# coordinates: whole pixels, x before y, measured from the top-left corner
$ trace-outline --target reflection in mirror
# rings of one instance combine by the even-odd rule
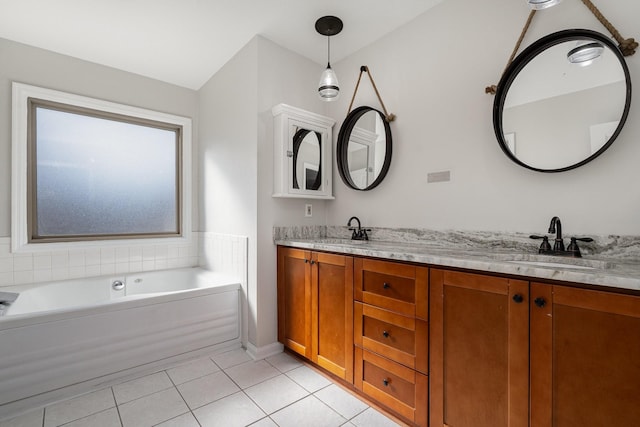
[[[311,190],[315,191],[320,189],[322,179],[321,174],[321,137],[320,133],[301,128],[296,131],[293,138],[293,162],[294,166],[293,177],[293,185],[294,189]]]
[[[375,111],[369,111],[360,117],[354,127],[350,135],[348,150],[348,162],[350,174],[355,185],[360,189],[364,189],[374,182],[376,178],[381,172],[385,157],[386,137],[383,120]]]
[[[525,50],[508,68],[499,86],[494,107],[494,127],[502,148],[510,158],[525,167],[539,171],[554,172],[572,169],[592,160],[608,148],[620,131],[628,113],[630,97],[630,83],[628,70],[620,52],[604,35],[587,30],[568,30],[553,34],[538,41]],[[595,41],[605,46],[600,58],[586,67],[570,63],[566,54],[577,46]]]
[[[348,115],[340,131],[338,139],[338,161],[339,171],[344,182],[352,188],[359,190],[368,190],[378,185],[385,176],[389,166],[391,157],[391,135],[389,125],[382,114],[378,111],[369,107],[359,107]]]

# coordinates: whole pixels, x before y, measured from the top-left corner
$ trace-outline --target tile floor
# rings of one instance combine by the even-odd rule
[[[260,361],[253,361],[241,348],[175,366],[171,368],[49,406],[0,423],[0,427],[137,427],[154,426],[171,427],[244,426],[267,427],[309,427],[356,426],[375,427],[398,426],[395,422],[288,354],[282,353]]]

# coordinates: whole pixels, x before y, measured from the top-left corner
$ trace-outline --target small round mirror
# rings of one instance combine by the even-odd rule
[[[589,162],[604,152],[616,139],[628,116],[631,94],[631,85],[628,67],[618,48],[605,35],[589,30],[564,30],[542,38],[527,48],[510,64],[499,83],[494,104],[494,129],[501,148],[510,159],[524,167],[541,172],[558,172],[573,169]]]
[[[390,166],[392,150],[392,142],[390,126],[384,115],[379,111],[370,107],[364,106],[355,109],[348,114],[339,132],[337,146],[337,160],[340,176],[347,186],[354,189],[364,191],[373,189],[382,182]]]
[[[321,137],[320,133],[301,128],[296,131],[293,138],[293,188],[303,190],[319,190],[322,182],[321,171]]]

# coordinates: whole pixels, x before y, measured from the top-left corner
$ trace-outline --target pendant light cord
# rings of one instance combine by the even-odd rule
[[[388,122],[394,121],[396,117],[395,114],[390,114],[388,113],[375,83],[369,69],[366,65],[360,66],[360,73],[354,91],[348,110],[347,115],[351,112],[352,108],[355,98],[361,79],[363,73],[367,72],[368,75],[375,92],[384,112],[385,118]]]
[[[636,48],[640,45],[632,38],[624,39],[617,30],[604,16],[592,2],[591,0],[580,0],[605,27],[609,31],[619,44],[619,48],[623,56],[630,56],[634,54]],[[513,61],[536,12],[535,8],[530,13],[519,38],[503,72],[501,76],[504,74]],[[485,93],[495,95],[497,90],[497,85],[492,85],[485,88]]]

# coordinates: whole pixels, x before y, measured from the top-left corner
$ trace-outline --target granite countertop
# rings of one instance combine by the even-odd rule
[[[580,258],[538,255],[535,251],[521,251],[495,248],[478,250],[418,243],[379,241],[357,241],[341,238],[295,238],[286,237],[273,239],[276,244],[304,249],[333,252],[393,260],[414,262],[446,267],[451,267],[531,278],[544,279],[640,291],[640,262],[591,256]]]

